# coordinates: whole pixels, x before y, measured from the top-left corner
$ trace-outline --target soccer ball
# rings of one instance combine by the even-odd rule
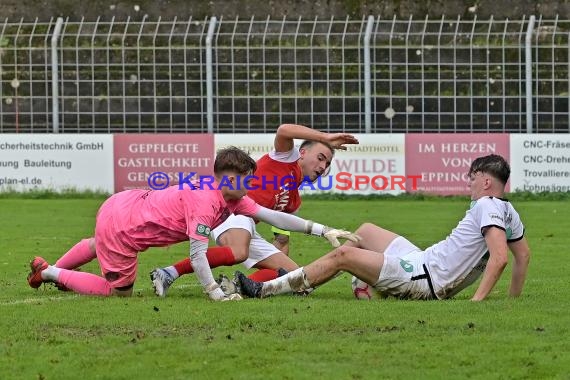
[[[370,300],[374,298],[376,293],[373,287],[358,278],[353,276],[351,280],[353,294],[357,299],[362,300]]]

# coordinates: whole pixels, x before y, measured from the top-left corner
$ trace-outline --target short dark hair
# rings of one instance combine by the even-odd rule
[[[321,144],[328,148],[331,152],[334,157],[335,151],[335,150],[332,145],[326,142],[311,140],[304,140],[300,146],[299,149],[306,149],[316,144]]]
[[[504,184],[506,184],[510,176],[510,167],[506,160],[502,156],[494,154],[476,158],[472,163],[470,169],[468,173],[469,176],[479,172],[488,174],[499,180]]]
[[[234,146],[229,146],[218,151],[214,163],[214,174],[220,174],[224,172],[234,172],[241,175],[245,175],[252,173],[256,170],[256,163],[254,159],[249,156],[246,152]]]

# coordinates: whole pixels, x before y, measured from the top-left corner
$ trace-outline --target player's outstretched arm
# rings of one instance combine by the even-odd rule
[[[293,124],[282,124],[277,130],[274,143],[275,150],[278,152],[289,152],[294,146],[294,139],[317,141],[326,143],[339,150],[346,150],[346,144],[359,144],[358,139],[353,135],[345,133],[328,133],[319,131],[305,126]]]
[[[215,281],[206,256],[206,251],[208,247],[208,242],[190,238],[191,249],[190,250],[190,258],[194,271],[205,291],[212,300],[219,301],[224,301],[237,299],[239,298],[228,298],[221,289],[219,285]]]
[[[338,239],[344,239],[356,242],[360,240],[359,236],[351,232],[333,228],[308,220],[303,219],[297,216],[260,207],[258,211],[252,215],[255,218],[282,229],[290,231],[301,232],[317,236],[321,236],[328,240],[335,248],[341,245]]]
[[[486,298],[497,282],[507,264],[508,259],[507,257],[508,247],[506,241],[506,235],[504,230],[496,227],[486,227],[484,233],[485,239],[490,256],[481,281],[472,301],[480,301]]]
[[[530,249],[527,241],[525,237],[515,242],[508,243],[508,246],[514,257],[514,262],[512,272],[511,282],[509,290],[509,295],[513,297],[519,296],[522,292],[525,281],[530,258]]]

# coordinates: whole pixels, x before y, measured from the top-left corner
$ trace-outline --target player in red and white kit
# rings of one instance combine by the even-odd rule
[[[358,140],[352,135],[344,133],[324,133],[301,125],[285,124],[278,127],[274,142],[274,150],[257,160],[257,166],[248,196],[264,207],[291,214],[296,213],[302,204],[298,188],[304,179],[313,182],[326,172],[330,165],[335,149],[346,150],[345,144],[358,144]],[[288,245],[289,237],[286,231],[275,229],[275,239],[272,245],[256,231],[256,221],[250,217],[242,215],[231,215],[224,223],[210,232],[218,247],[210,248],[207,255],[210,267],[229,266],[242,262],[245,267],[262,269],[252,274],[251,278],[257,281],[266,281],[277,277],[277,270],[281,268],[289,272],[299,267],[288,255]],[[154,269],[150,275],[157,296],[165,296],[170,285],[180,276],[194,271],[190,259],[185,259],[169,267]],[[294,139],[306,140],[298,148],[294,146]]]

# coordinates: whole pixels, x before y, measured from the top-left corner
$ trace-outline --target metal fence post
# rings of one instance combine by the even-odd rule
[[[532,57],[531,42],[534,25],[536,19],[534,15],[530,16],[528,27],[526,32],[525,45],[525,68],[526,98],[526,115],[527,133],[533,133],[533,123],[532,119],[533,115],[532,100]]]
[[[59,36],[63,25],[63,18],[59,17],[56,22],[53,35],[51,39],[52,82],[52,123],[53,133],[59,133],[59,85],[58,78],[59,80],[58,67],[58,52],[57,48]]]
[[[213,112],[213,75],[212,44],[212,40],[217,20],[216,17],[212,17],[210,20],[209,26],[205,42],[206,42],[206,85],[207,107],[207,133],[214,133]]]
[[[371,70],[370,47],[370,41],[374,23],[374,17],[369,15],[368,19],[364,37],[364,47],[363,45],[364,53],[364,81],[365,121],[365,133],[371,133],[371,112],[372,114],[371,105]]]

